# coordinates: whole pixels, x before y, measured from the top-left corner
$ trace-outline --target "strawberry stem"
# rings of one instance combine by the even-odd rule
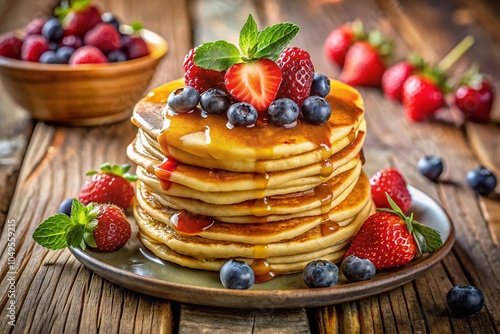
[[[474,43],[475,39],[472,35],[468,35],[450,51],[447,55],[443,57],[441,61],[438,63],[437,68],[443,72],[447,71],[450,67],[464,55],[470,48]]]

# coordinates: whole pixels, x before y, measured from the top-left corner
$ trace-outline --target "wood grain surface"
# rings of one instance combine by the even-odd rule
[[[310,333],[500,333],[500,193],[480,198],[466,186],[464,173],[481,164],[491,168],[500,178],[500,104],[497,98],[493,115],[495,122],[485,125],[464,123],[453,108],[443,110],[436,121],[414,124],[404,118],[400,105],[385,98],[379,89],[360,88],[365,101],[368,135],[364,150],[367,161],[364,168],[369,175],[384,167],[395,166],[403,172],[408,182],[436,199],[449,215],[456,229],[456,243],[449,255],[426,274],[398,288],[372,297],[337,305],[310,309],[244,311],[188,305],[141,295],[104,280],[81,265],[68,250],[49,251],[35,244],[31,237],[34,228],[45,218],[53,214],[62,200],[77,194],[85,178],[84,173],[106,161],[121,163],[128,162],[124,149],[136,134],[136,128],[128,121],[102,127],[80,128],[58,127],[30,120],[25,112],[15,105],[0,87],[0,248],[0,333]],[[99,6],[117,14],[125,23],[140,19],[147,28],[162,35],[169,42],[169,54],[161,61],[150,88],[183,76],[182,60],[190,48],[204,42],[224,38],[236,43],[240,27],[251,12],[260,27],[289,20],[301,26],[301,31],[293,44],[309,51],[317,72],[336,78],[340,70],[327,63],[322,51],[323,41],[333,28],[345,22],[360,18],[369,28],[377,28],[397,42],[393,61],[402,59],[410,51],[418,52],[431,62],[436,62],[466,35],[473,34],[477,43],[448,73],[456,76],[477,60],[500,88],[500,56],[498,23],[500,8],[495,1],[367,0],[334,1],[320,0],[191,0],[162,1],[158,0],[124,1],[98,0]],[[22,27],[33,18],[50,12],[54,5],[52,0],[0,1],[0,33]],[[457,283],[477,285],[486,295],[486,306],[478,313],[468,318],[452,317],[446,306],[445,297],[448,290]],[[439,183],[429,182],[416,171],[416,162],[423,154],[438,154],[445,160],[445,171]],[[8,325],[10,277],[15,277],[16,327]],[[8,265],[8,227],[15,225],[15,251],[16,267],[13,274]]]

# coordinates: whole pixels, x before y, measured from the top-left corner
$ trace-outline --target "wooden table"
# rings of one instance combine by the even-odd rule
[[[108,282],[85,268],[67,250],[49,251],[35,244],[31,237],[34,228],[45,218],[53,214],[62,200],[77,194],[87,171],[106,161],[128,163],[125,148],[137,132],[129,121],[102,127],[82,128],[57,127],[32,120],[0,88],[0,226],[2,230],[0,245],[0,332],[63,333],[123,332],[184,333],[332,333],[371,332],[496,333],[500,332],[500,194],[480,198],[466,186],[464,178],[467,171],[483,163],[500,177],[500,130],[497,122],[484,125],[462,123],[453,109],[444,110],[437,121],[414,124],[405,119],[400,105],[385,98],[379,89],[360,88],[365,101],[368,130],[365,171],[370,175],[382,167],[394,165],[404,173],[409,183],[425,192],[438,201],[451,217],[456,229],[456,244],[446,258],[424,275],[392,291],[357,301],[312,309],[274,310],[230,310],[180,304],[139,294]],[[272,0],[266,1],[222,0],[203,1],[105,0],[97,3],[120,16],[125,23],[139,18],[146,27],[164,36],[170,44],[168,56],[162,60],[151,87],[182,76],[182,59],[190,48],[203,42],[224,38],[236,42],[239,30],[250,11],[261,27],[288,20],[301,26],[301,33],[292,43],[309,51],[317,71],[336,78],[340,70],[326,63],[321,46],[330,30],[343,23],[358,18],[369,27],[379,28],[396,42],[395,60],[401,59],[410,51],[416,51],[432,62],[436,62],[467,34],[475,35],[476,44],[449,72],[453,75],[463,72],[473,61],[479,61],[500,89],[499,5],[493,1],[370,0],[360,1],[319,0],[301,1]],[[0,32],[22,27],[31,19],[51,11],[53,0],[0,1]],[[470,283],[481,288],[487,299],[482,311],[468,318],[453,318],[446,307],[445,296],[451,286]],[[416,162],[423,154],[437,154],[445,159],[446,169],[441,182],[431,183],[416,172]],[[8,228],[15,227],[15,268],[8,268]],[[9,326],[9,305],[15,300],[15,327]],[[498,99],[493,118],[500,122],[500,104]],[[8,298],[12,285],[16,296]]]

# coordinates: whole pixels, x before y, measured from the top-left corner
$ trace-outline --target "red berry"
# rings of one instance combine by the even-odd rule
[[[346,55],[344,66],[340,75],[340,80],[350,85],[365,86],[373,86],[377,87],[381,85],[382,76],[385,70],[385,66],[383,61],[376,48],[365,41],[360,41],[353,44],[349,49]]]
[[[262,58],[258,60],[244,63],[238,63],[230,67],[225,74],[225,85],[230,94],[238,101],[249,103],[258,111],[262,111],[266,110],[276,97],[282,78],[282,72],[276,63],[269,59]]]
[[[0,36],[0,56],[17,59],[21,59],[21,54],[23,43],[23,41],[11,32],[7,32]]]
[[[375,266],[377,270],[405,265],[412,261],[416,254],[417,249],[417,245],[404,220],[396,214],[387,212],[379,212],[370,216],[364,223],[355,236],[350,247],[346,252],[344,256],[354,255],[360,258],[369,259]]]
[[[454,100],[455,104],[462,113],[465,118],[475,122],[484,123],[489,122],[495,94],[493,86],[488,80],[482,78],[474,85],[468,84],[464,84],[458,87],[454,94]]]
[[[282,71],[282,79],[277,96],[277,98],[283,98],[285,97],[294,100],[300,107],[302,103],[310,94],[310,90],[314,77],[314,67],[307,52],[297,47],[287,47],[281,54],[276,63]]]
[[[138,36],[124,36],[122,40],[123,46],[124,46],[127,59],[134,59],[138,58],[143,57],[149,54],[149,50],[147,44],[142,37]]]
[[[107,63],[108,61],[105,55],[97,48],[93,46],[89,45],[88,46],[84,46],[76,50],[71,57],[69,61],[69,65],[87,64],[100,63]]]
[[[402,89],[402,100],[404,112],[407,118],[413,121],[422,121],[426,120],[435,114],[439,109],[445,105],[443,93],[439,86],[435,84],[432,78],[417,74],[413,74],[404,83]]]
[[[341,67],[344,65],[346,54],[350,46],[354,43],[355,39],[355,35],[351,25],[345,24],[331,31],[324,43],[323,50],[326,57],[329,61],[336,64]]]
[[[100,204],[95,206],[99,211],[99,215],[97,218],[98,223],[93,231],[93,235],[97,247],[92,250],[103,252],[109,252],[117,250],[123,247],[127,243],[131,236],[131,227],[122,209],[116,205],[110,204]]]
[[[100,23],[86,33],[84,37],[84,44],[89,45],[95,46],[104,53],[112,51],[121,47],[121,36],[112,24],[108,23]]]
[[[190,86],[196,89],[200,94],[209,89],[210,88],[215,88],[220,89],[227,92],[224,82],[224,78],[226,71],[217,72],[219,71],[209,70],[203,69],[195,65],[194,61],[195,49],[191,49],[185,57],[183,62],[185,85]]]
[[[43,18],[39,17],[41,18],[36,18],[31,21],[25,26],[24,31],[24,36],[26,37],[32,35],[41,35],[43,26],[46,22],[48,18]]]
[[[88,31],[94,27],[99,23],[102,22],[101,16],[97,8],[92,5],[82,8],[74,9],[76,8],[71,8],[68,14],[64,18],[62,22],[63,27],[65,31],[65,35],[77,35],[84,36]]]
[[[407,188],[406,182],[400,172],[394,168],[387,168],[379,171],[373,175],[370,179],[372,198],[377,208],[391,208],[390,204],[387,199],[386,194],[387,193],[404,213],[411,207],[411,196]]]
[[[415,68],[416,67],[407,61],[403,61],[396,64],[386,70],[383,74],[381,84],[382,84],[382,88],[386,96],[390,98],[398,101],[402,101],[402,87],[407,78],[414,72]]]
[[[43,36],[39,35],[31,35],[26,38],[22,46],[21,59],[28,61],[34,62],[38,62],[41,55],[46,51],[50,50],[49,43]]]

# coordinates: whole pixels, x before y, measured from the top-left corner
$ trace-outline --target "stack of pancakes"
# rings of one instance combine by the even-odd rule
[[[158,257],[187,267],[217,271],[229,259],[243,260],[253,267],[257,281],[264,281],[276,275],[300,271],[312,260],[321,259],[338,262],[353,236],[373,210],[368,179],[362,170],[362,150],[366,130],[363,102],[358,92],[349,86],[332,80],[331,91],[327,98],[332,108],[332,116],[326,125],[314,125],[301,121],[290,127],[272,125],[261,119],[254,127],[228,127],[226,114],[206,114],[198,109],[188,113],[175,114],[168,109],[166,102],[170,92],[184,84],[181,79],[167,84],[152,91],[136,105],[132,120],[139,128],[137,136],[127,149],[128,157],[137,164],[138,181],[134,214],[140,230],[139,236],[144,245]]]

